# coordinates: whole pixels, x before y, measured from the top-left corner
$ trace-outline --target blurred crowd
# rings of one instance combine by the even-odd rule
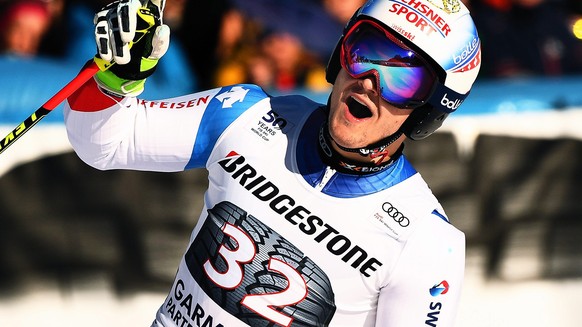
[[[481,77],[555,76],[582,73],[582,1],[578,0],[469,0],[468,4],[474,14],[474,19],[480,34],[483,46]]]
[[[364,0],[287,0],[283,1],[251,0],[223,0],[203,1],[169,0],[163,18],[173,31],[171,50],[159,68],[172,80],[171,76],[187,72],[197,89],[240,83],[256,83],[267,90],[286,91],[300,88],[319,92],[329,87],[325,79],[325,66],[343,26]],[[483,43],[481,78],[497,78],[523,76],[544,76],[582,73],[582,0],[464,0],[471,10]],[[112,0],[0,0],[0,49],[2,56],[54,58],[79,67],[95,53],[92,18],[95,12]]]

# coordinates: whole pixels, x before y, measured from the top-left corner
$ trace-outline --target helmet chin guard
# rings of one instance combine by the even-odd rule
[[[435,132],[449,115],[458,109],[468,95],[478,73],[481,62],[481,50],[480,41],[476,28],[468,10],[460,0],[368,0],[354,15],[346,26],[328,62],[326,69],[326,80],[333,85],[341,69],[340,58],[341,49],[345,34],[356,22],[365,19],[375,21],[390,34],[401,40],[404,44],[422,55],[431,65],[439,77],[432,92],[423,105],[416,107],[399,130],[409,138],[415,140],[423,139]]]

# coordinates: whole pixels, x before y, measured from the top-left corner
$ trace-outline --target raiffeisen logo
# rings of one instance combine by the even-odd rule
[[[249,90],[244,88],[240,86],[234,86],[229,90],[214,97],[219,100],[222,104],[222,108],[232,108],[234,104],[238,102],[242,103],[244,100]]]
[[[449,290],[449,283],[445,280],[444,280],[438,284],[435,284],[429,291],[432,296],[435,297],[437,296],[446,294]]]

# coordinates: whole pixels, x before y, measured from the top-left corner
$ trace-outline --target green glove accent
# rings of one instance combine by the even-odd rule
[[[96,72],[95,79],[100,87],[110,93],[117,96],[137,96],[143,92],[145,87],[146,78],[138,79],[125,79],[118,76],[116,74],[112,69],[110,69],[103,71]],[[146,72],[153,73],[159,60],[160,59],[141,58],[140,65],[140,72]]]
[[[112,93],[112,95],[123,97],[124,96],[137,96],[144,91],[146,79],[136,80],[129,80],[123,79],[119,77],[109,70],[104,71],[100,71],[95,75],[95,79],[99,86],[103,89],[109,93]]]

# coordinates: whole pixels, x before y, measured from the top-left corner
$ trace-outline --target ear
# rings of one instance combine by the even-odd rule
[[[407,137],[413,140],[421,140],[433,134],[443,123],[449,114],[436,109],[431,104],[426,104],[414,110],[403,124],[401,129]]]

